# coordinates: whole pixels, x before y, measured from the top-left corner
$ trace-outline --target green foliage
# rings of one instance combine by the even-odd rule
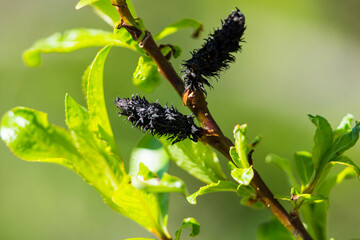
[[[197,38],[200,34],[203,29],[203,24],[200,22],[196,20],[192,19],[183,19],[179,21],[172,24],[171,24],[165,28],[159,33],[154,36],[155,41],[156,40],[160,40],[179,31],[180,30],[186,28],[193,28],[194,30],[193,34],[191,35],[195,38]]]
[[[125,29],[119,30],[115,35],[111,32],[95,29],[89,29],[82,28],[78,29],[67,30],[64,34],[56,33],[46,38],[37,41],[28,49],[24,52],[23,57],[26,64],[31,67],[35,67],[40,65],[41,61],[41,53],[68,53],[77,50],[90,47],[95,47],[104,46],[109,44],[113,44],[115,46],[128,48],[135,51],[142,52],[135,43],[129,43],[129,35],[131,39],[131,37]]]
[[[151,92],[159,85],[161,81],[161,77],[157,66],[151,58],[146,56],[141,56],[138,63],[137,67],[134,73],[133,74],[133,81],[134,85],[138,87],[141,90],[147,92]]]
[[[314,117],[310,115],[310,119],[316,127],[314,141],[313,154],[303,151],[294,154],[294,162],[297,175],[299,180],[295,178],[295,174],[288,160],[277,156],[273,154],[267,156],[266,162],[275,164],[283,170],[286,174],[292,187],[289,196],[275,196],[279,199],[291,202],[293,213],[297,214],[302,213],[310,233],[316,240],[321,240],[326,239],[326,218],[329,205],[329,195],[332,189],[335,185],[340,183],[345,179],[360,176],[360,169],[353,161],[342,154],[355,145],[359,137],[360,125],[358,121],[352,129],[351,124],[353,116],[348,113],[341,122],[338,128],[333,131],[330,125],[326,119],[320,116]],[[336,165],[347,166],[344,170],[336,174],[330,174],[331,170]],[[302,186],[299,192],[297,186]]]
[[[216,183],[211,183],[207,185],[202,187],[196,192],[187,197],[188,202],[192,204],[196,204],[197,202],[196,200],[198,196],[199,196],[210,193],[219,192],[237,192],[237,190],[239,186],[236,184],[232,182],[228,181],[219,181]]]
[[[240,204],[257,208],[264,208],[263,204],[259,202],[259,195],[250,185],[254,175],[252,155],[255,147],[260,141],[260,137],[249,143],[247,135],[247,124],[236,125],[233,132],[236,145],[228,149],[233,162],[229,162],[231,176],[235,182],[228,180],[221,168],[217,154],[206,144],[187,140],[173,144],[164,138],[158,139],[150,135],[145,135],[131,153],[129,164],[129,172],[126,171],[112,131],[105,103],[103,81],[103,74],[105,61],[112,46],[128,48],[140,54],[138,65],[133,75],[133,84],[145,92],[152,92],[161,82],[161,77],[156,64],[134,40],[125,28],[119,28],[119,15],[109,0],[80,0],[76,6],[77,10],[88,5],[113,28],[113,32],[83,28],[68,30],[63,34],[57,33],[37,41],[23,53],[24,62],[31,67],[40,66],[42,53],[66,53],[89,47],[103,47],[86,70],[82,79],[82,86],[87,105],[83,107],[67,94],[65,98],[66,124],[69,130],[50,124],[46,113],[23,107],[14,108],[3,115],[0,126],[0,137],[17,156],[27,161],[56,163],[73,170],[98,191],[104,200],[111,208],[138,223],[161,239],[171,239],[167,229],[169,193],[174,192],[182,194],[190,204],[196,204],[197,197],[216,192],[233,192],[242,198]],[[360,121],[351,129],[353,116],[349,114],[343,118],[337,129],[333,130],[327,120],[320,116],[308,116],[316,128],[312,153],[301,151],[294,154],[294,169],[288,159],[272,154],[267,155],[265,161],[276,165],[285,173],[291,186],[289,195],[275,197],[291,202],[291,214],[303,216],[309,232],[317,240],[326,239],[326,218],[329,205],[329,195],[334,186],[341,183],[345,179],[360,176],[360,167],[343,153],[355,145],[359,138]],[[260,226],[257,237],[261,240],[294,239],[278,220],[274,219]],[[170,160],[196,178],[207,184],[189,196],[184,181],[167,173]],[[166,27],[155,36],[154,40],[160,40],[185,28],[194,28],[193,37],[198,37],[203,28],[201,23],[192,19],[183,19]],[[193,218],[185,218],[175,234],[175,239],[179,240],[183,229],[191,226],[191,238],[200,233],[200,224]],[[182,51],[178,45],[164,44],[159,48],[167,60],[179,57]],[[335,164],[347,167],[336,174],[330,174]],[[135,17],[135,12],[131,0],[126,0],[131,12]],[[141,29],[145,29],[141,19],[136,19]],[[145,240],[148,238],[133,238],[133,240]]]
[[[216,154],[209,146],[204,144],[200,142],[195,143],[190,140],[186,140],[172,145],[170,142],[163,139],[160,139],[164,147],[167,151],[170,158],[173,161],[180,167],[187,171],[190,174],[201,181],[207,183],[214,183],[220,180],[226,180],[226,176],[221,169],[218,158]]]
[[[200,226],[196,219],[192,218],[187,218],[185,219],[184,219],[181,226],[175,233],[175,240],[180,240],[181,233],[184,228],[191,227],[191,232],[189,236],[192,237],[194,237],[200,233]]]

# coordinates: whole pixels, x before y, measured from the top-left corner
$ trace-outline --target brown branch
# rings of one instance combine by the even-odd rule
[[[201,91],[198,91],[194,94],[187,95],[186,104],[196,117],[204,129],[211,133],[203,137],[202,136],[202,141],[210,145],[222,153],[225,157],[231,161],[233,161],[229,154],[229,150],[233,143],[224,135],[209,111],[205,97]],[[291,216],[275,198],[258,173],[254,170],[254,176],[250,184],[256,191],[260,200],[297,239],[312,240],[312,238],[306,230],[298,216]],[[175,70],[172,65],[163,55],[150,33],[151,32],[146,31],[144,38],[140,41],[139,46],[144,49],[157,65],[159,71],[169,82],[180,96],[182,98],[184,91],[184,83]],[[133,19],[129,11],[122,8],[127,5],[125,0],[112,0],[118,11],[122,20],[127,21],[131,23]],[[136,28],[137,24],[131,26]]]

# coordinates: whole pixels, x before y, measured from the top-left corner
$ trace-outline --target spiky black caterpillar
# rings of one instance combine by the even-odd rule
[[[144,98],[137,95],[130,98],[120,98],[118,97],[113,101],[120,111],[119,114],[122,115],[127,116],[129,121],[136,127],[143,131],[149,131],[152,135],[160,137],[163,136],[167,136],[169,141],[170,139],[173,144],[188,138],[196,142],[201,135],[201,129],[194,124],[193,115],[186,116],[177,111],[177,109],[172,106],[166,106],[162,107],[158,102],[150,103]]]
[[[245,30],[245,17],[237,7],[222,23],[222,29],[217,28],[214,33],[210,34],[202,48],[196,50],[192,52],[192,58],[188,60],[183,64],[184,69],[183,79],[185,83],[185,92],[195,92],[199,89],[205,93],[204,85],[211,87],[211,85],[207,79],[212,77],[216,78],[219,76],[219,72],[228,68],[228,64],[235,61],[235,57],[231,53],[237,52],[241,50],[240,42],[243,41],[242,36]]]

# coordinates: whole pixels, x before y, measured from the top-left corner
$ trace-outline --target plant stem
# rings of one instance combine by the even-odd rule
[[[229,154],[229,150],[233,143],[224,135],[209,111],[205,97],[201,91],[197,91],[196,93],[188,96],[187,95],[186,104],[199,121],[203,128],[210,133],[204,136],[203,136],[201,140],[215,148],[231,161],[233,161]],[[260,176],[257,171],[254,171],[254,176],[250,184],[256,191],[260,200],[297,239],[312,240],[312,238],[306,230],[303,224],[298,216],[291,216],[275,198]],[[144,49],[157,65],[159,71],[169,82],[180,96],[182,98],[184,91],[184,83],[175,70],[172,65],[163,55],[152,37],[150,32],[146,31],[144,38],[140,41],[139,46]],[[133,19],[129,10],[123,9],[123,7],[127,7],[125,0],[112,0],[122,19],[131,23]],[[133,27],[139,26],[134,24]]]

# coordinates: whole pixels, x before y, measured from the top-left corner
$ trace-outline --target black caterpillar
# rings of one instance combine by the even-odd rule
[[[237,52],[241,50],[240,42],[243,42],[242,36],[245,30],[245,17],[237,7],[222,23],[222,29],[217,28],[214,33],[210,34],[202,48],[192,51],[192,58],[188,60],[183,64],[184,69],[183,79],[185,83],[185,92],[189,91],[194,93],[199,89],[205,93],[204,85],[212,87],[208,80],[210,77],[218,78],[220,71],[224,70],[228,68],[228,64],[235,61],[235,57],[231,53]]]
[[[152,135],[160,137],[163,136],[167,136],[169,141],[170,139],[173,144],[188,138],[196,142],[201,135],[200,128],[195,125],[192,115],[186,116],[177,111],[177,109],[172,106],[161,106],[158,102],[150,103],[143,97],[137,95],[130,98],[121,98],[117,97],[114,101],[115,105],[118,107],[120,116],[127,116],[129,121],[136,127],[143,131],[149,131]]]

